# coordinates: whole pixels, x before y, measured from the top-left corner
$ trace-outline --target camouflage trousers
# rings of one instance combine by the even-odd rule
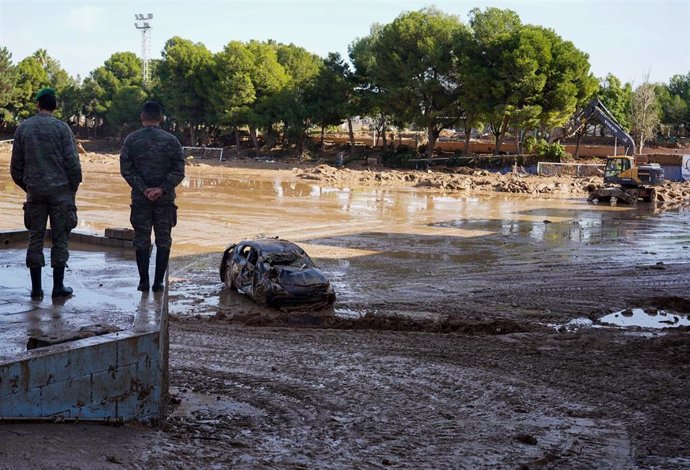
[[[47,221],[50,220],[52,244],[51,253],[51,267],[65,267],[69,258],[68,245],[70,231],[77,226],[77,212],[74,193],[66,192],[49,195],[43,195],[27,193],[27,199],[24,205],[24,223],[29,232],[29,245],[27,250],[26,265],[30,268],[46,266],[43,252]]]
[[[177,207],[173,201],[159,201],[153,202],[146,200],[132,200],[131,209],[130,221],[135,233],[133,244],[136,250],[150,249],[151,245],[151,233],[153,228],[155,236],[155,243],[158,248],[169,249],[172,244],[171,231],[177,222]]]

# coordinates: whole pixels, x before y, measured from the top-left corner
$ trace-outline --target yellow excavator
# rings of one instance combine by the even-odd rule
[[[617,140],[617,144],[623,146],[626,153],[622,156],[607,157],[604,175],[604,183],[610,185],[619,185],[600,188],[590,194],[589,200],[603,200],[615,197],[623,202],[636,203],[640,198],[647,202],[653,202],[656,198],[654,186],[662,185],[664,181],[664,169],[658,164],[638,164],[634,156],[636,148],[633,138],[626,132],[600,100],[596,97],[581,111],[574,117],[569,126],[554,128],[548,140],[551,143],[572,135],[584,126],[590,119],[594,118],[606,127],[614,136]]]
[[[604,174],[604,184],[620,184],[620,189],[629,196],[630,200],[629,202],[634,203],[641,199],[646,202],[654,202],[656,199],[656,193],[655,186],[663,185],[664,179],[664,169],[657,163],[637,165],[634,157],[626,156],[619,157],[608,157]],[[608,188],[602,188],[598,191],[606,190]]]

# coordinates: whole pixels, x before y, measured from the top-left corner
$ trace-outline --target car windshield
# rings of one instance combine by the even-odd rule
[[[281,252],[269,253],[265,255],[265,260],[269,265],[274,266],[278,265],[282,266],[311,267],[313,264],[305,253],[294,251],[289,251],[287,252]]]

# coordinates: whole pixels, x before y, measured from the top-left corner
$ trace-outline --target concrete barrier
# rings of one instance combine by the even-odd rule
[[[0,419],[5,420],[16,418],[50,418],[62,421],[71,419],[115,421],[144,420],[158,417],[162,396],[160,331],[141,333],[128,331],[94,337],[33,350],[9,361],[0,363]]]
[[[168,284],[166,272],[166,287],[155,312],[143,312],[143,318],[135,318],[129,329],[19,352],[11,355],[0,355],[0,421],[35,420],[67,421],[72,420],[91,420],[107,422],[146,421],[157,418],[167,397],[168,383]],[[73,233],[70,241],[102,247],[131,248],[130,241],[108,239],[97,235]],[[6,245],[16,245],[27,241],[27,231],[0,232],[0,239]],[[34,305],[21,305],[22,300],[14,299],[20,313],[25,306],[31,312]],[[26,331],[26,323],[16,322],[16,328]]]

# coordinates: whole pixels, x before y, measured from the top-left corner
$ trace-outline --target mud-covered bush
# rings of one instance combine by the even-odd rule
[[[558,143],[549,144],[545,139],[538,139],[533,136],[528,136],[524,142],[524,148],[527,153],[534,153],[541,159],[549,161],[560,161],[566,157],[567,153],[564,146]]]

